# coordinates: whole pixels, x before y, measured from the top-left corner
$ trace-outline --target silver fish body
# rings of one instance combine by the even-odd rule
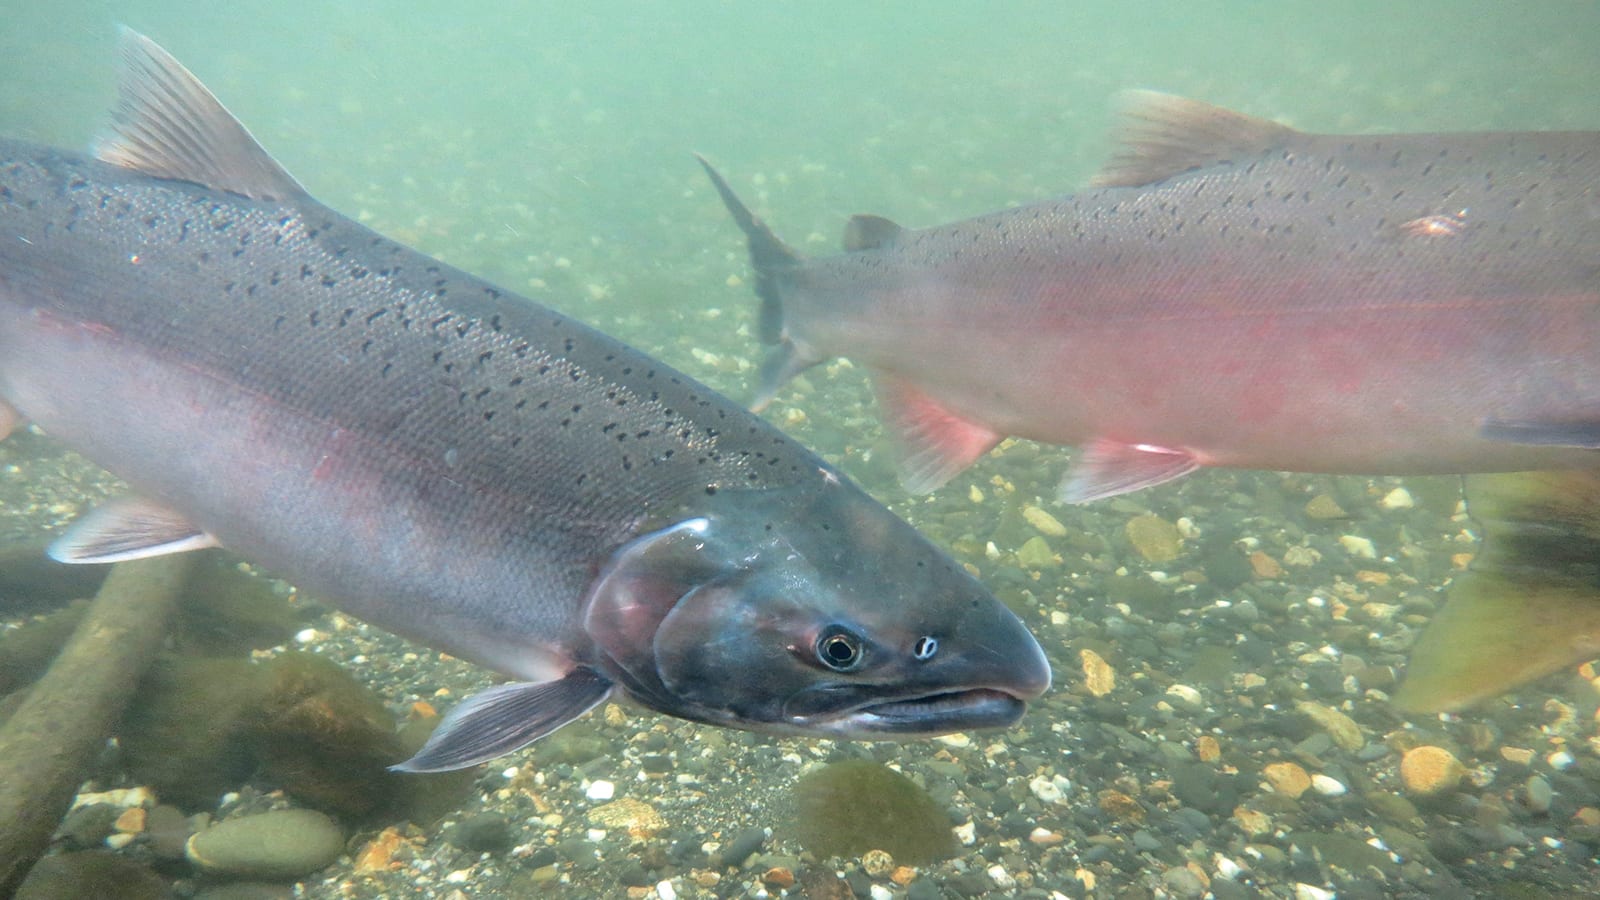
[[[0,140],[0,401],[128,482],[140,496],[89,515],[56,548],[67,559],[99,561],[220,544],[277,571],[369,622],[522,680],[462,702],[407,768],[426,771],[478,763],[541,736],[613,694],[697,721],[763,730],[862,737],[911,735],[1011,723],[1050,680],[1041,651],[1019,621],[950,559],[799,445],[687,376],[571,319],[384,238],[312,200],[186,70],[149,40],[125,34],[125,73],[113,136],[92,157]]]

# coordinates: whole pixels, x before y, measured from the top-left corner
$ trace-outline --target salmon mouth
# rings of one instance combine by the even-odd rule
[[[1026,711],[1027,702],[1016,695],[992,688],[975,688],[963,690],[939,692],[857,706],[833,717],[823,717],[809,724],[816,729],[845,737],[865,739],[930,737],[960,731],[1004,728],[1016,724]],[[804,717],[795,720],[799,725]]]

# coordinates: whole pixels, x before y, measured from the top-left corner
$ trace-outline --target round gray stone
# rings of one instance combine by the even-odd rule
[[[297,879],[315,872],[334,862],[344,850],[345,837],[341,829],[330,817],[317,811],[292,809],[271,811],[226,820],[191,837],[186,845],[186,854],[190,861],[207,872],[247,878],[276,879]]]

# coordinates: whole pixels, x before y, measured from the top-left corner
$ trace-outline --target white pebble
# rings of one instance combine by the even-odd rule
[[[893,892],[888,888],[880,884],[874,883],[870,885],[870,895],[873,900],[893,900]]]
[[[661,900],[676,900],[676,892],[669,880],[662,880],[656,884],[655,889],[657,894]]]
[[[1565,770],[1572,767],[1575,763],[1575,758],[1568,752],[1563,750],[1552,753],[1547,756],[1547,763],[1555,770]]]
[[[964,846],[971,846],[975,844],[975,822],[971,819],[966,822],[953,828],[953,830],[959,842]]]
[[[1166,694],[1176,697],[1189,704],[1198,706],[1203,704],[1203,698],[1200,692],[1194,687],[1183,684],[1174,684],[1165,691]]]
[[[1227,857],[1217,854],[1215,858],[1217,877],[1230,881],[1234,880],[1245,870],[1238,863]]]
[[[470,870],[466,869],[461,869],[450,872],[446,875],[444,880],[449,883],[456,884],[466,883],[471,878],[472,874]]]
[[[1339,796],[1347,793],[1347,787],[1339,781],[1325,774],[1318,773],[1311,777],[1311,787],[1319,794],[1326,796]]]
[[[1337,896],[1334,892],[1312,885],[1298,882],[1295,886],[1295,900],[1333,900]]]
[[[115,833],[108,836],[104,839],[104,844],[109,848],[113,850],[119,850],[127,846],[136,840],[140,835],[132,833]]]
[[[1344,535],[1339,538],[1340,543],[1348,553],[1355,557],[1365,559],[1376,559],[1376,548],[1370,539],[1355,535]]]
[[[960,749],[970,747],[971,743],[970,737],[964,733],[958,732],[940,736],[934,739],[949,747]]]
[[[605,840],[607,836],[607,832],[603,829],[588,829],[586,832],[586,839],[593,843],[599,843]]]
[[[1009,874],[1003,866],[997,864],[990,867],[986,870],[988,875],[998,888],[1004,890],[1008,890],[1016,887],[1016,881],[1014,877]]]
[[[1036,777],[1030,781],[1029,786],[1034,795],[1043,802],[1051,804],[1061,803],[1064,798],[1062,790],[1050,780],[1042,777]]]
[[[106,804],[119,807],[154,806],[155,798],[147,787],[117,789],[101,792],[88,792],[76,795],[73,804],[73,808],[87,805]],[[222,805],[226,805],[228,801],[225,796]],[[238,799],[235,793],[234,800]]]
[[[603,780],[598,780],[591,783],[586,790],[586,795],[590,800],[601,801],[611,800],[615,792],[615,787],[613,783]]]
[[[1380,502],[1380,506],[1386,510],[1408,509],[1414,507],[1414,500],[1411,494],[1403,487],[1397,487],[1384,496]]]

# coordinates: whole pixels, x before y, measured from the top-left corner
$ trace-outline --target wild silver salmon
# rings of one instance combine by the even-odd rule
[[[851,220],[844,255],[802,260],[748,212],[714,171],[711,177],[749,239],[762,305],[762,338],[777,346],[759,391],[762,405],[791,376],[827,358],[845,355],[872,372],[887,423],[904,447],[904,482],[915,491],[931,491],[1010,435],[1085,448],[1064,486],[1064,498],[1078,503],[1158,484],[1205,466],[1370,474],[1467,473],[1592,466],[1600,439],[1600,132],[1422,134],[1343,136],[1309,134],[1191,100],[1142,93],[1131,109],[1124,145],[1090,191],[924,230],[907,230],[876,216]]]
[[[10,422],[23,416],[129,482],[139,497],[110,503],[79,521],[53,548],[59,559],[102,562],[221,544],[276,570],[371,623],[520,679],[459,703],[405,770],[432,771],[482,762],[546,734],[612,695],[694,721],[774,732],[871,738],[919,735],[1013,723],[1050,681],[1040,648],[1014,616],[946,556],[796,443],[688,377],[586,326],[395,243],[320,205],[282,170],[189,72],[148,39],[124,34],[124,69],[113,131],[92,157],[0,140],[0,395]]]
[[[1415,710],[1454,710],[1600,652],[1600,593],[1592,565],[1600,550],[1600,173],[1600,132],[1422,134],[1343,136],[1309,134],[1191,100],[1141,93],[1132,104],[1121,150],[1088,192],[918,231],[869,215],[850,220],[844,255],[803,260],[748,211],[709,164],[706,169],[749,242],[761,306],[761,337],[777,347],[764,368],[758,408],[795,374],[831,356],[844,355],[871,370],[888,426],[903,448],[903,480],[913,491],[933,490],[1010,435],[1084,448],[1063,487],[1063,498],[1079,503],[1159,484],[1206,465],[1372,475],[1569,470],[1557,473],[1469,478],[1468,497],[1489,541],[1473,572],[1455,581],[1449,603],[1419,644],[1398,701]]]

